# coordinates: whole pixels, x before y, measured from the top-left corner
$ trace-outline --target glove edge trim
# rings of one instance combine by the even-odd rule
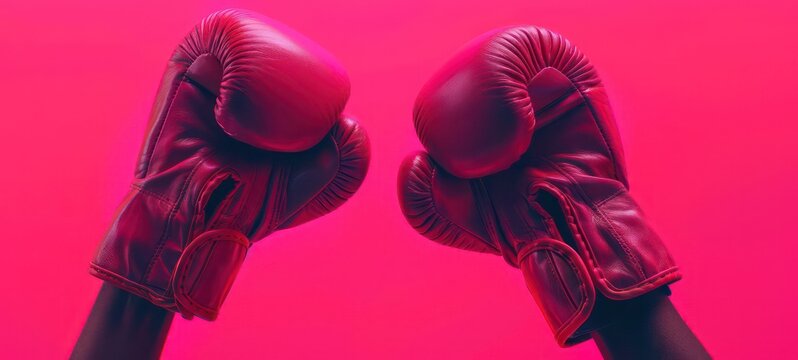
[[[524,275],[528,287],[540,309],[544,312],[544,316],[554,335],[556,341],[560,347],[569,347],[580,343],[588,339],[585,333],[574,336],[579,329],[590,317],[596,304],[596,288],[586,265],[576,251],[565,244],[550,238],[542,238],[523,248],[519,251],[518,262]],[[526,258],[536,251],[550,251],[556,253],[570,265],[570,269],[580,282],[579,288],[583,299],[570,317],[564,321],[555,328],[550,315],[539,300],[531,285],[530,280],[529,268],[523,265]],[[563,287],[564,292],[568,290]]]
[[[133,281],[112,271],[108,270],[93,262],[89,263],[89,273],[94,276],[110,284],[144,299],[160,307],[173,312],[177,312],[177,308],[175,303],[174,298],[158,294],[151,289],[139,283]]]

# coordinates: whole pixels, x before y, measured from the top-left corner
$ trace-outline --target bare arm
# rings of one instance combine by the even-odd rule
[[[593,333],[593,337],[600,351],[605,359],[711,359],[706,350],[686,324],[667,296],[661,295],[637,305],[627,311],[624,318],[610,326]]]
[[[105,283],[102,287],[86,323],[70,357],[72,359],[158,359],[163,348],[174,313],[154,305],[146,300]]]

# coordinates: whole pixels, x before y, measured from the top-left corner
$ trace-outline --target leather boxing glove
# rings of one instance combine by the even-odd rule
[[[210,15],[197,25],[177,48],[169,62],[155,102],[130,193],[125,198],[90,267],[91,274],[188,318],[215,319],[251,243],[277,230],[293,227],[332,211],[353,195],[365,177],[369,160],[369,142],[363,129],[353,120],[341,114],[349,95],[349,79],[340,65],[325,50],[285,26],[257,14],[236,10],[225,10]]]
[[[560,35],[537,27],[513,27],[490,32],[470,43],[426,83],[416,102],[414,116],[416,131],[427,152],[408,157],[400,169],[398,189],[402,210],[409,223],[424,236],[448,246],[502,255],[510,264],[521,269],[529,288],[561,346],[572,345],[588,338],[591,332],[603,326],[654,290],[668,293],[666,285],[681,278],[677,266],[629,193],[621,142],[605,90],[593,66],[582,53]]]

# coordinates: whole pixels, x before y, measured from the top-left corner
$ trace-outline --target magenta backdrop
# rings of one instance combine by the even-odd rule
[[[327,2],[315,0],[278,1],[138,1],[129,6],[112,1],[7,1],[0,12],[0,42],[2,71],[0,137],[4,171],[0,181],[0,219],[5,239],[0,264],[5,290],[0,298],[0,358],[63,358],[70,352],[101,283],[87,274],[87,265],[130,181],[145,122],[162,71],[175,44],[204,15],[227,6],[253,9],[287,24],[321,43],[341,60],[351,75],[352,95],[347,111],[361,120],[373,140],[372,168],[360,192],[337,212],[299,228],[276,234],[253,247],[217,322],[175,320],[164,352],[165,358],[237,358],[245,356],[280,359],[598,358],[592,343],[559,350],[518,273],[498,257],[445,248],[420,237],[404,222],[395,197],[396,168],[406,153],[420,148],[410,119],[413,101],[424,80],[466,41],[491,28],[522,23],[541,25],[565,34],[593,60],[611,93],[628,157],[632,190],[669,246],[686,276],[673,287],[673,301],[713,355],[719,358],[781,358],[798,355],[791,331],[797,319],[795,267],[798,248],[795,239],[798,162],[796,158],[797,9],[794,1],[759,1],[756,6],[727,1],[595,2],[464,0],[451,1],[405,0],[401,6],[372,0]]]

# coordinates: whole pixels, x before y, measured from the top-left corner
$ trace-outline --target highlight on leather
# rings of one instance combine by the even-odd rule
[[[272,151],[303,151],[317,144],[331,128],[348,100],[350,89],[347,73],[334,57],[314,42],[277,21],[252,12],[236,9],[227,9],[209,15],[187,35],[172,57],[172,65],[190,69],[201,62],[201,71],[190,71],[187,78],[202,85],[217,96],[215,110],[216,120],[228,135],[253,146]]]
[[[529,148],[536,122],[535,113],[529,91],[530,82],[544,69],[553,68],[562,73],[581,90],[600,85],[600,80],[586,57],[562,36],[549,30],[532,26],[522,26],[495,30],[482,35],[466,45],[426,83],[418,95],[414,109],[414,123],[419,138],[427,151],[441,166],[453,175],[464,178],[482,177],[509,168]]]

